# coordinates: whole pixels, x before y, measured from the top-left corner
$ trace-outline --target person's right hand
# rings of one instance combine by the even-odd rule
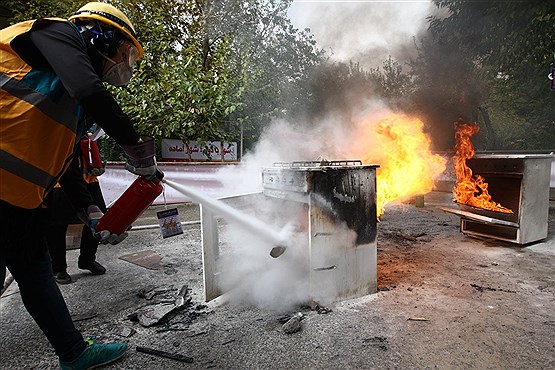
[[[105,230],[97,231],[96,228],[98,222],[103,215],[102,211],[96,205],[92,205],[87,207],[87,211],[88,225],[95,238],[102,244],[110,244],[114,245],[119,243],[125,239],[129,235],[125,232],[120,234],[112,234],[109,230]]]
[[[157,170],[155,154],[155,143],[153,137],[141,136],[140,142],[133,145],[122,145],[122,148],[127,157],[125,168],[132,173],[149,178],[155,176]]]

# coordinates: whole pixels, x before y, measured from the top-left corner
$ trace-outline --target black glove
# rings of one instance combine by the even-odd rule
[[[110,231],[106,230],[96,231],[96,226],[98,222],[103,215],[102,211],[95,205],[91,205],[87,207],[87,224],[91,230],[95,238],[102,244],[110,244],[114,245],[124,240],[129,234],[125,233],[119,235],[110,233]]]
[[[139,143],[132,145],[122,145],[122,148],[127,157],[127,161],[125,167],[127,170],[137,175],[148,177],[153,177],[157,172],[155,153],[155,143],[153,137],[141,136],[141,139]]]
[[[95,176],[97,177],[100,176],[105,173],[105,172],[107,161],[103,161],[102,164],[102,168],[93,168],[89,171],[87,170],[88,175]]]

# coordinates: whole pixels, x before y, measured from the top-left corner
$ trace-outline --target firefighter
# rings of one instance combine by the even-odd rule
[[[72,160],[75,146],[87,130],[85,117],[96,123],[121,146],[127,157],[126,168],[132,173],[151,177],[157,172],[153,138],[140,136],[102,82],[121,87],[130,81],[133,71],[133,64],[144,54],[132,24],[120,10],[108,4],[93,1],[78,9],[69,19],[49,18],[25,21],[0,30],[0,220],[2,240],[0,247],[0,281],[4,282],[6,266],[18,284],[23,303],[54,349],[62,369],[86,369],[115,361],[125,353],[127,345],[123,343],[98,344],[84,339],[73,323],[65,302],[55,281],[45,238],[45,229],[49,219],[43,201],[49,192],[62,177]],[[97,206],[91,205],[82,211],[89,217],[88,223],[100,242],[117,243],[122,237],[105,231],[97,234],[93,228],[102,213]]]

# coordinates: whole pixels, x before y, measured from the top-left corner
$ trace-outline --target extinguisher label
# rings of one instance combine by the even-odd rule
[[[157,212],[157,216],[163,238],[166,238],[178,235],[183,233],[182,227],[180,219],[177,208],[170,209]]]

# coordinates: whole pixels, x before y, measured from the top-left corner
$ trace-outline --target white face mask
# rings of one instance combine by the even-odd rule
[[[133,74],[133,66],[138,57],[138,51],[136,47],[127,42],[126,42],[118,48],[118,55],[122,55],[122,61],[118,63],[105,55],[101,54],[105,59],[113,63],[114,65],[108,69],[101,78],[105,82],[118,87],[128,84]]]
[[[133,69],[127,63],[122,61],[122,62],[117,63],[110,68],[102,77],[102,81],[106,82],[112,85],[117,87],[122,86],[128,84],[133,74]]]

